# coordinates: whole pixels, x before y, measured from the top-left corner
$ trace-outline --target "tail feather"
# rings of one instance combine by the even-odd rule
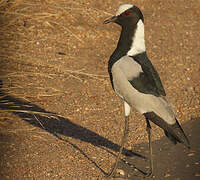
[[[175,144],[180,143],[184,144],[187,148],[190,148],[190,144],[188,139],[179,123],[177,120],[177,118],[175,124],[172,125],[168,124],[161,118],[154,113],[153,112],[149,112],[144,114],[146,118],[147,118],[160,127],[164,130],[165,134],[168,138],[169,140]]]
[[[177,144],[177,142],[180,142],[177,138],[172,135],[165,130],[164,129],[165,134],[168,138],[173,144]]]
[[[167,137],[173,142],[175,141],[183,144],[187,147],[190,148],[190,144],[188,139],[183,130],[178,121],[176,119],[176,123],[174,125],[170,125],[170,129],[168,131],[164,130]]]

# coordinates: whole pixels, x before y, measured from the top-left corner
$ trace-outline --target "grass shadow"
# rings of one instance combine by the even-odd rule
[[[120,146],[92,131],[86,128],[74,123],[69,119],[60,116],[55,113],[49,112],[42,108],[36,105],[18,98],[8,95],[3,91],[1,89],[2,85],[2,81],[0,79],[0,109],[7,111],[10,111],[15,114],[28,123],[34,126],[45,130],[53,135],[57,138],[68,143],[76,149],[95,165],[99,169],[105,174],[107,173],[102,169],[77,146],[71,142],[63,138],[59,135],[63,135],[67,137],[71,137],[86,142],[103,149],[109,149],[118,152],[120,148]],[[142,158],[146,158],[139,154],[126,149],[124,149],[123,154],[127,156],[136,156]]]

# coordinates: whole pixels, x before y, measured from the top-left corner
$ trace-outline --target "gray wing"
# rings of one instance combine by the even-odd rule
[[[151,94],[158,97],[161,96],[166,96],[166,94],[159,76],[157,72],[148,58],[147,59],[146,53],[145,53],[132,57],[128,56],[124,56],[119,60],[115,63],[124,73],[127,79],[134,88],[140,92],[146,94]]]
[[[145,52],[136,56],[130,58],[133,58],[133,61],[135,61],[139,64],[141,65],[142,71],[138,77],[134,78],[130,81],[131,85],[140,92],[147,94],[151,94],[157,96],[166,96],[166,94],[159,76],[156,70],[153,66],[151,62],[148,58]]]

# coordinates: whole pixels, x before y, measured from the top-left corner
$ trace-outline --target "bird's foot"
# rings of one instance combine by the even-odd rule
[[[151,169],[143,176],[146,177],[153,177],[153,173]]]
[[[126,178],[125,173],[122,169],[116,169],[116,171],[112,173],[112,172],[109,174],[103,177],[110,179],[108,178]]]

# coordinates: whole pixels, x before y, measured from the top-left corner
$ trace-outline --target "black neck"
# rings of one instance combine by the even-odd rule
[[[132,45],[133,41],[133,37],[135,32],[136,26],[135,27],[131,26],[133,27],[122,27],[122,29],[120,37],[117,45],[117,49],[121,49],[119,50],[122,51],[126,54],[130,49]]]
[[[117,47],[111,56],[110,60],[111,60],[113,64],[115,62],[123,56],[125,56],[130,49],[132,45],[133,39],[133,38],[137,24],[134,28],[134,26],[130,27],[122,27],[122,29],[120,37],[118,42]]]

